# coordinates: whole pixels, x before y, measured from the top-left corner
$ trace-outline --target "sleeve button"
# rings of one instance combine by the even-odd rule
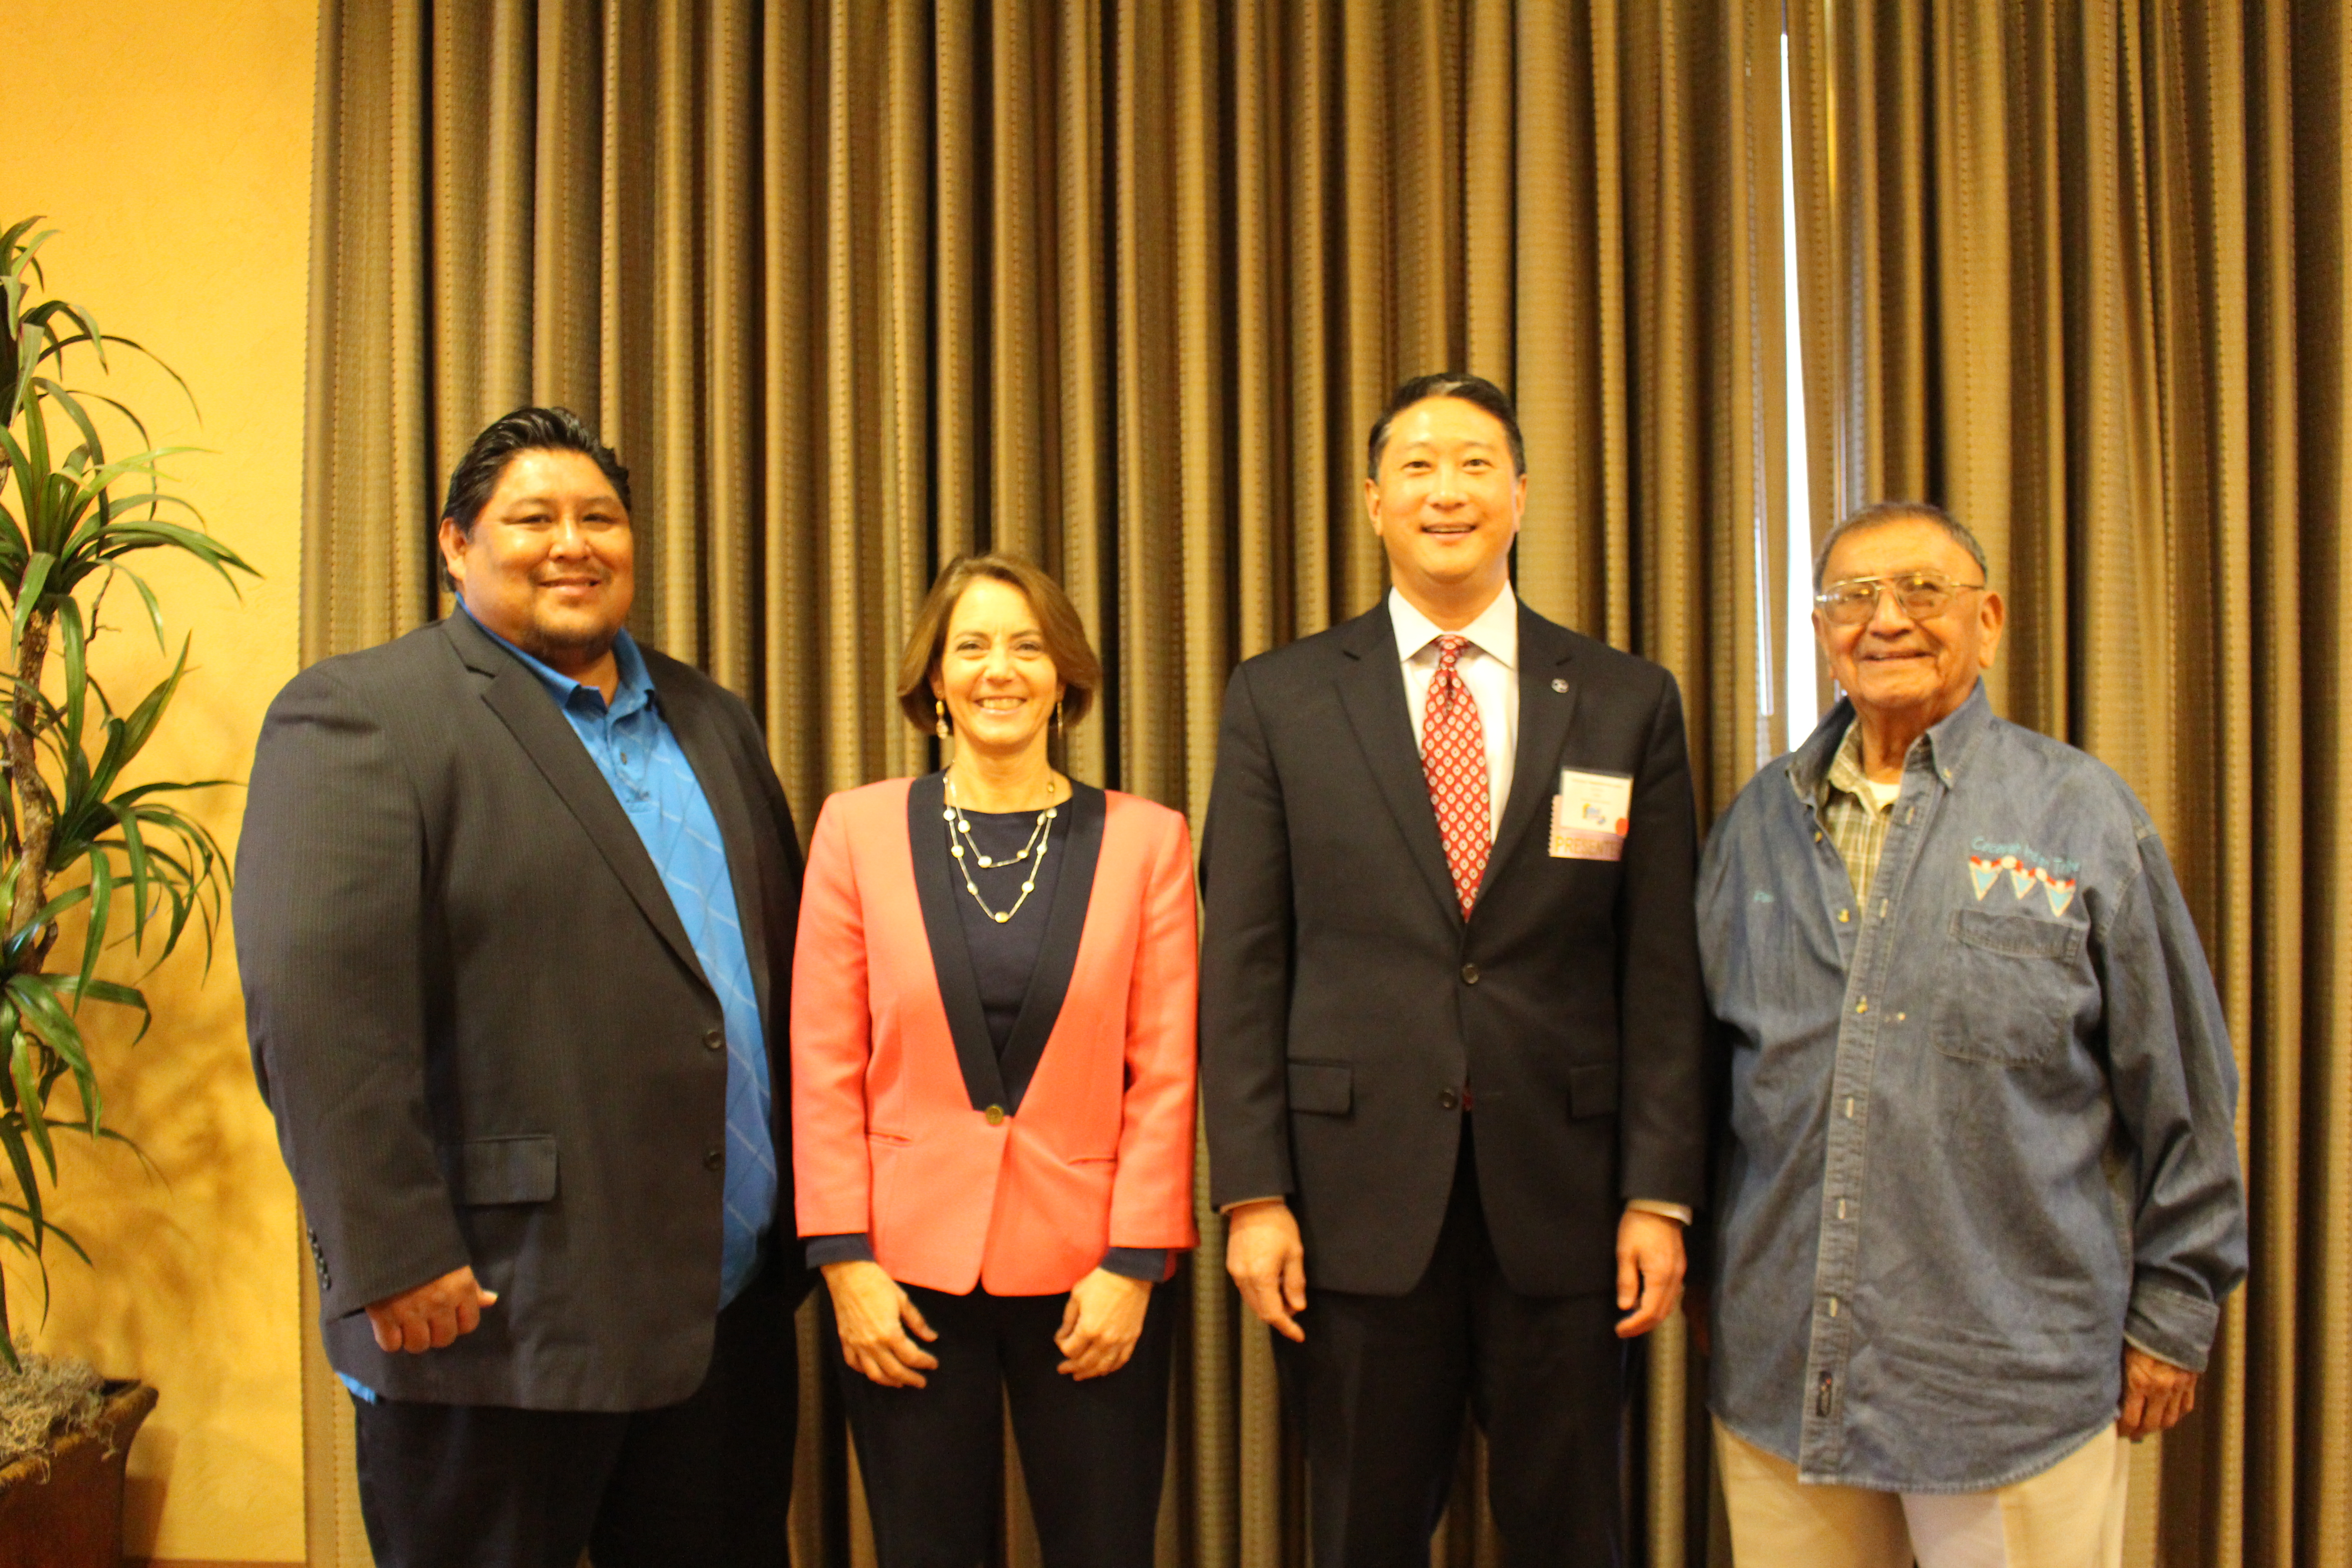
[[[707,1150],[703,1157],[703,1165],[706,1171],[718,1172],[723,1167],[724,1162],[723,1151],[717,1148]]]

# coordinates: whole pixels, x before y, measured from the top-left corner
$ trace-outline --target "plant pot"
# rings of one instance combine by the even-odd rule
[[[157,1390],[141,1382],[110,1382],[103,1386],[105,1407],[95,1428],[66,1436],[43,1455],[26,1456],[0,1469],[0,1563],[14,1568],[121,1568],[121,1510],[127,1454],[138,1429],[157,1403]]]

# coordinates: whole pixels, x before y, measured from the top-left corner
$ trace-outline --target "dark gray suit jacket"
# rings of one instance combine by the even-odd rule
[[[298,676],[273,702],[261,731],[237,859],[236,934],[255,1065],[310,1226],[328,1354],[337,1369],[396,1399],[577,1410],[646,1409],[687,1398],[703,1379],[719,1300],[726,1067],[721,1009],[650,858],[613,791],[537,677],[461,613],[377,648],[326,660]],[[758,1298],[788,1314],[803,1279],[793,1247],[786,1027],[802,858],[788,808],[749,710],[692,668],[645,649],[662,710],[704,789],[721,831],[770,1048],[782,1221]],[[377,1351],[363,1306],[467,1264],[500,1300],[454,1346],[415,1355]]]
[[[1213,1202],[1288,1194],[1302,1226],[1310,1287],[1393,1296],[1412,1289],[1432,1257],[1455,1172],[1465,1086],[1473,1096],[1477,1169],[1488,1227],[1506,1279],[1524,1295],[1564,1295],[1613,1289],[1615,1229],[1627,1197],[1699,1205],[1704,1182],[1704,1008],[1692,905],[1696,830],[1679,692],[1666,670],[1520,610],[1518,731],[1511,790],[1470,921],[1462,920],[1418,752],[1386,603],[1353,621],[1244,663],[1230,681],[1202,847],[1202,1058]],[[1550,857],[1549,808],[1563,766],[1633,776],[1628,842],[1620,863]]]

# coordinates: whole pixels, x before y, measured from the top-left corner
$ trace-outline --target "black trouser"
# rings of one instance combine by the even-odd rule
[[[701,1386],[682,1404],[634,1413],[543,1411],[385,1400],[356,1404],[357,1459],[362,1514],[378,1568],[574,1568],[585,1548],[599,1568],[784,1568],[797,1407],[797,1349],[788,1297],[770,1268],[718,1316],[711,1363]]]
[[[1490,1499],[1509,1565],[1603,1565],[1618,1562],[1619,1455],[1625,1361],[1612,1291],[1566,1297],[1528,1297],[1513,1291],[1500,1274],[1480,1204],[1467,1124],[1452,1197],[1433,1259],[1419,1283],[1401,1298],[1310,1289],[1303,1345],[1274,1339],[1286,1394],[1305,1429],[1316,1568],[1427,1568],[1430,1539],[1448,1500],[1465,1402],[1488,1439]]]
[[[940,1363],[921,1389],[883,1387],[845,1364],[839,1367],[845,1403],[882,1568],[971,1568],[989,1560],[1003,1485],[1003,1396],[1007,1395],[1044,1562],[1051,1568],[1150,1568],[1165,1455],[1171,1347],[1178,1292],[1164,1282],[1153,1288],[1143,1331],[1129,1362],[1117,1373],[1081,1382],[1054,1371],[1065,1357],[1055,1345],[1067,1296],[996,1297],[979,1291],[958,1297],[912,1286],[905,1289],[939,1338],[924,1346]]]

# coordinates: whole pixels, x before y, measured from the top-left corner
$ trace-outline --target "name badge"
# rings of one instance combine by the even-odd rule
[[[1621,861],[1628,830],[1633,779],[1631,775],[1562,769],[1559,790],[1553,802],[1549,852],[1553,858]]]

